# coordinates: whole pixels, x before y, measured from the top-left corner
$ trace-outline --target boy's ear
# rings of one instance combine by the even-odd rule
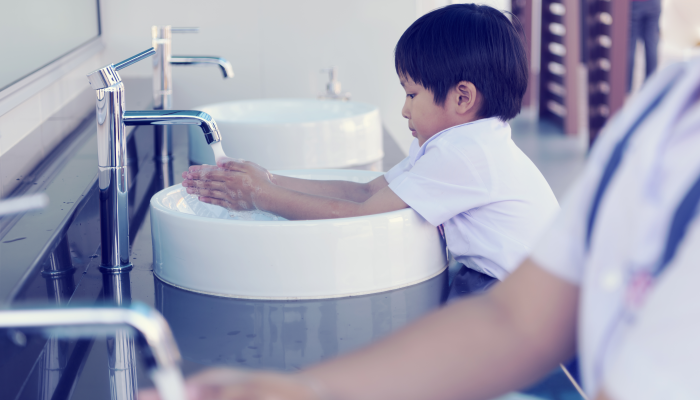
[[[479,103],[479,93],[474,84],[468,81],[460,81],[455,87],[453,95],[456,102],[456,111],[460,114],[472,114],[476,115],[478,113]]]

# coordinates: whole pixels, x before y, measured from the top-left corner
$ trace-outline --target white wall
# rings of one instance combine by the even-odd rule
[[[173,37],[173,55],[213,55],[225,57],[232,63],[236,76],[224,81],[216,68],[173,67],[174,88],[173,103],[175,108],[186,109],[213,102],[254,98],[315,97],[324,91],[327,75],[319,73],[319,69],[333,65],[339,66],[339,78],[345,91],[351,92],[354,100],[373,104],[379,107],[384,125],[407,154],[412,139],[405,120],[400,115],[404,94],[394,70],[393,49],[401,34],[417,18],[416,0],[281,0],[257,1],[235,0],[228,1],[208,0],[189,1],[183,0],[103,0],[101,4],[103,35],[106,48],[103,54],[103,64],[115,62],[150,47],[151,25],[200,26],[200,34],[178,34]],[[145,77],[151,75],[150,62],[144,61],[119,72],[124,77]],[[126,91],[127,109],[129,99],[127,86]]]
[[[456,4],[473,3],[490,6],[502,11],[511,11],[511,0],[479,0],[475,1],[467,0],[416,0],[416,8],[417,16],[420,16],[437,8],[452,4]]]
[[[662,5],[662,11],[660,21],[660,26],[661,34],[659,46],[659,68],[675,62],[681,61],[700,54],[700,11],[700,2],[697,0],[663,0]]]

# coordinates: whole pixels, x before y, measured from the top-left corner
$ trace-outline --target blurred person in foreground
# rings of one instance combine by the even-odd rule
[[[671,66],[651,77],[643,89],[608,124],[592,150],[588,164],[567,195],[560,214],[519,269],[485,293],[455,302],[368,347],[293,374],[249,372],[223,368],[206,371],[188,379],[189,399],[335,399],[339,400],[488,399],[529,385],[578,353],[584,389],[591,400],[700,399],[697,361],[700,357],[700,219],[696,218],[700,192],[700,58]],[[143,391],[139,400],[157,399],[154,391]]]

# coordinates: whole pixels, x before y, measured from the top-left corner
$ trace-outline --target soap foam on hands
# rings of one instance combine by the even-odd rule
[[[228,216],[220,211],[226,210],[222,207],[205,203],[199,201],[197,196],[187,194],[186,189],[182,188],[182,195],[188,205],[195,215],[214,218],[241,220],[267,220],[276,221],[287,220],[274,214],[259,210],[245,211],[228,210]],[[216,162],[221,158],[228,158],[223,150],[221,142],[219,141],[209,144],[213,151]],[[242,162],[244,160],[238,160]]]

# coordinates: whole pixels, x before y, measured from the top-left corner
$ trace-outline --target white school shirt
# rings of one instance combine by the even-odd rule
[[[700,58],[690,62],[671,66],[652,77],[641,91],[605,128],[593,149],[585,169],[564,200],[561,213],[536,246],[531,256],[536,263],[553,274],[580,287],[578,326],[578,353],[584,389],[592,398],[603,387],[614,400],[675,399],[700,399],[700,253],[700,217],[691,222],[675,256],[649,289],[637,292],[634,277],[657,266],[666,242],[671,220],[680,202],[700,173]],[[591,205],[602,175],[614,147],[648,106],[670,85],[671,89],[639,126],[627,145],[627,149],[600,202],[588,251],[585,240]],[[641,305],[630,305],[631,296],[641,299]]]
[[[496,118],[487,118],[449,128],[434,135],[421,146],[414,139],[408,156],[384,175],[390,189],[419,214],[434,226],[443,225],[448,248],[456,260],[469,267],[501,280],[517,267],[559,209],[557,201],[547,182],[533,163],[512,141],[509,124]]]

